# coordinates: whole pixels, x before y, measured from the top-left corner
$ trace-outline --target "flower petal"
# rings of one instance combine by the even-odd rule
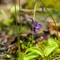
[[[31,19],[33,24],[34,24],[34,35],[36,35],[36,29],[38,29],[42,28],[42,25],[40,24],[38,24],[35,22],[34,21],[32,18],[29,17],[29,19]]]
[[[42,25],[41,24],[37,24],[33,26],[37,29],[42,28]]]
[[[34,24],[34,35],[36,35],[36,29],[38,29],[42,28],[42,25],[40,24]]]

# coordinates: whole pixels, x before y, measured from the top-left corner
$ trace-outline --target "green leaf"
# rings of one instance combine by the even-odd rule
[[[5,21],[2,22],[3,25],[8,26],[9,24],[9,22],[5,20]]]
[[[37,53],[37,54],[42,56],[40,57],[44,57],[44,53],[43,53],[41,49],[40,51],[40,49],[36,47],[33,47],[28,49],[27,48],[26,53],[30,51],[33,52]]]
[[[3,25],[7,26],[11,24],[14,20],[12,19],[7,19],[9,20],[5,20],[1,23],[3,23]]]
[[[4,58],[10,58],[12,57],[8,54],[4,54]]]
[[[45,56],[47,56],[53,52],[57,47],[58,46],[50,45],[52,46],[47,46],[44,51]]]
[[[53,52],[53,51],[57,49],[58,45],[54,40],[55,39],[50,38],[48,41],[48,45],[45,49],[44,52],[45,56],[47,56]]]
[[[37,55],[35,52],[31,52],[27,54],[26,54],[24,58],[24,60],[32,60],[37,57],[38,57],[38,53]]]
[[[19,5],[15,5],[17,6],[13,6],[10,11],[12,13],[16,12],[15,11],[15,7],[16,7],[16,11],[20,10],[19,9]],[[20,7],[21,9],[21,6]]]
[[[24,58],[25,54],[21,53],[21,54],[18,58],[18,60],[24,60]]]
[[[26,46],[24,44],[21,45],[21,46],[23,50]]]
[[[48,40],[48,45],[54,45],[58,46],[57,42],[54,40],[56,39],[50,38]]]

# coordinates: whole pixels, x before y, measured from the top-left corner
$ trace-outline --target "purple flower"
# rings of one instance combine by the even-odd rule
[[[36,35],[36,29],[38,29],[42,28],[42,25],[35,22],[34,21],[31,17],[30,20],[31,18],[33,25],[34,23],[34,35]]]

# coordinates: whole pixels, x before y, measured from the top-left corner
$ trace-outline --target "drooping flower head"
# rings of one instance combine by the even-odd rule
[[[36,29],[38,29],[42,28],[42,25],[35,22],[34,21],[31,17],[30,19],[31,19],[34,26],[33,25],[34,31],[34,35],[36,35]]]

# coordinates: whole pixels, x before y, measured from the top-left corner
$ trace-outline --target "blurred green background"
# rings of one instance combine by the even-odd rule
[[[51,8],[60,8],[60,0],[42,0],[46,7]],[[35,3],[38,2],[38,6],[36,7],[41,7],[41,5],[40,0],[28,0],[24,1],[28,3],[26,3],[26,7],[24,4],[25,8],[33,8]],[[20,3],[21,3],[21,2],[20,1]]]

